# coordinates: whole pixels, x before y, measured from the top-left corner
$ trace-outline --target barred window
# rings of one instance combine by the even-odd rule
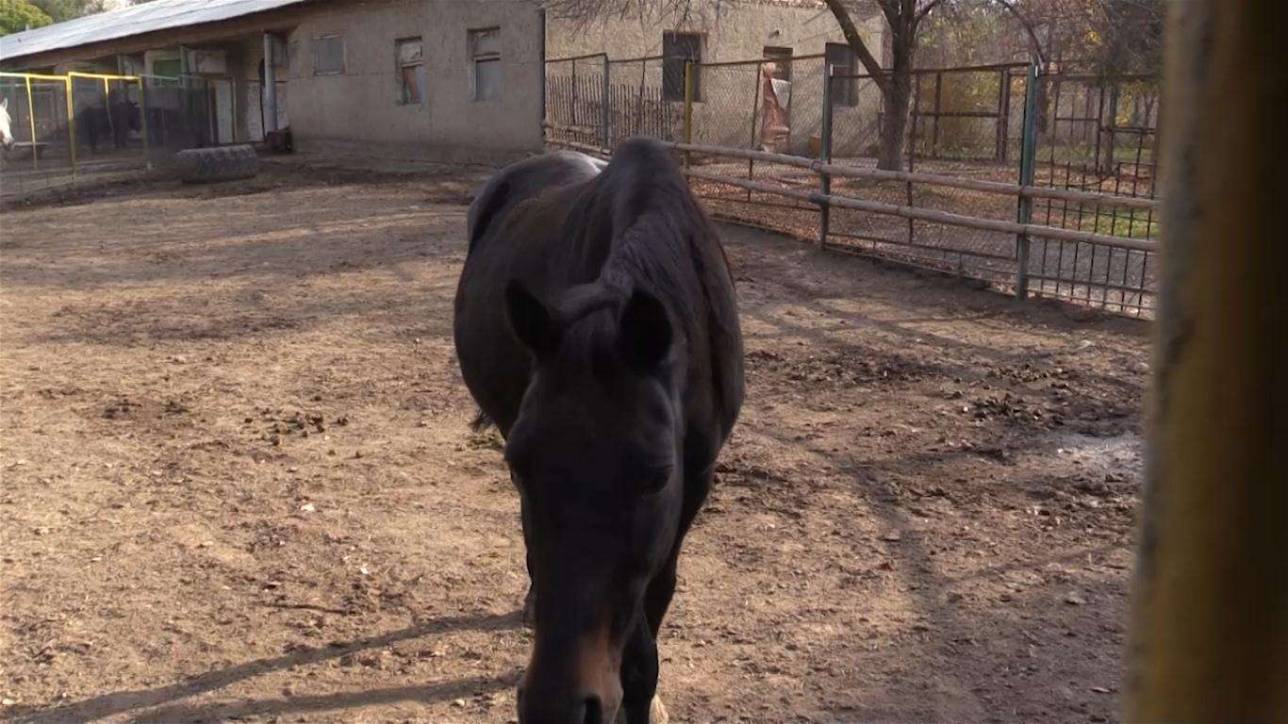
[[[313,39],[312,45],[313,53],[313,69],[314,75],[322,75],[343,74],[345,70],[345,50],[343,37],[339,35],[325,35]]]

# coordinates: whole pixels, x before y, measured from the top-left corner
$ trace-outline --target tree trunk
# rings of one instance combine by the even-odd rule
[[[901,47],[901,38],[895,37],[895,43],[893,65],[886,90],[883,94],[884,112],[881,120],[880,135],[880,143],[877,168],[884,170],[902,170],[912,90],[912,53],[910,47]]]

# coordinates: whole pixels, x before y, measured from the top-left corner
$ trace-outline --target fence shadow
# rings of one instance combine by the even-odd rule
[[[520,626],[520,611],[505,614],[480,613],[438,618],[384,634],[330,646],[300,649],[280,656],[258,659],[205,673],[188,680],[153,688],[113,692],[61,706],[47,708],[9,709],[14,721],[30,724],[91,720],[146,710],[227,687],[235,683],[292,667],[308,665],[369,649],[430,635],[462,630],[496,631]],[[477,677],[420,687],[401,687],[362,692],[245,702],[236,704],[172,705],[161,710],[142,714],[137,721],[167,721],[216,718],[225,719],[254,714],[268,714],[292,711],[315,711],[403,700],[437,701],[481,688],[500,688],[513,680],[508,676]]]

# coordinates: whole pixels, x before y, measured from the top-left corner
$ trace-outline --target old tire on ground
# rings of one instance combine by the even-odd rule
[[[183,150],[176,155],[176,165],[179,176],[185,183],[203,183],[250,178],[257,174],[259,166],[258,156],[251,145],[237,145]]]

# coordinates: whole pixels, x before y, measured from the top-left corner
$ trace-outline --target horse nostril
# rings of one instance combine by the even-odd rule
[[[604,724],[602,703],[597,696],[588,696],[583,703],[583,724]]]

